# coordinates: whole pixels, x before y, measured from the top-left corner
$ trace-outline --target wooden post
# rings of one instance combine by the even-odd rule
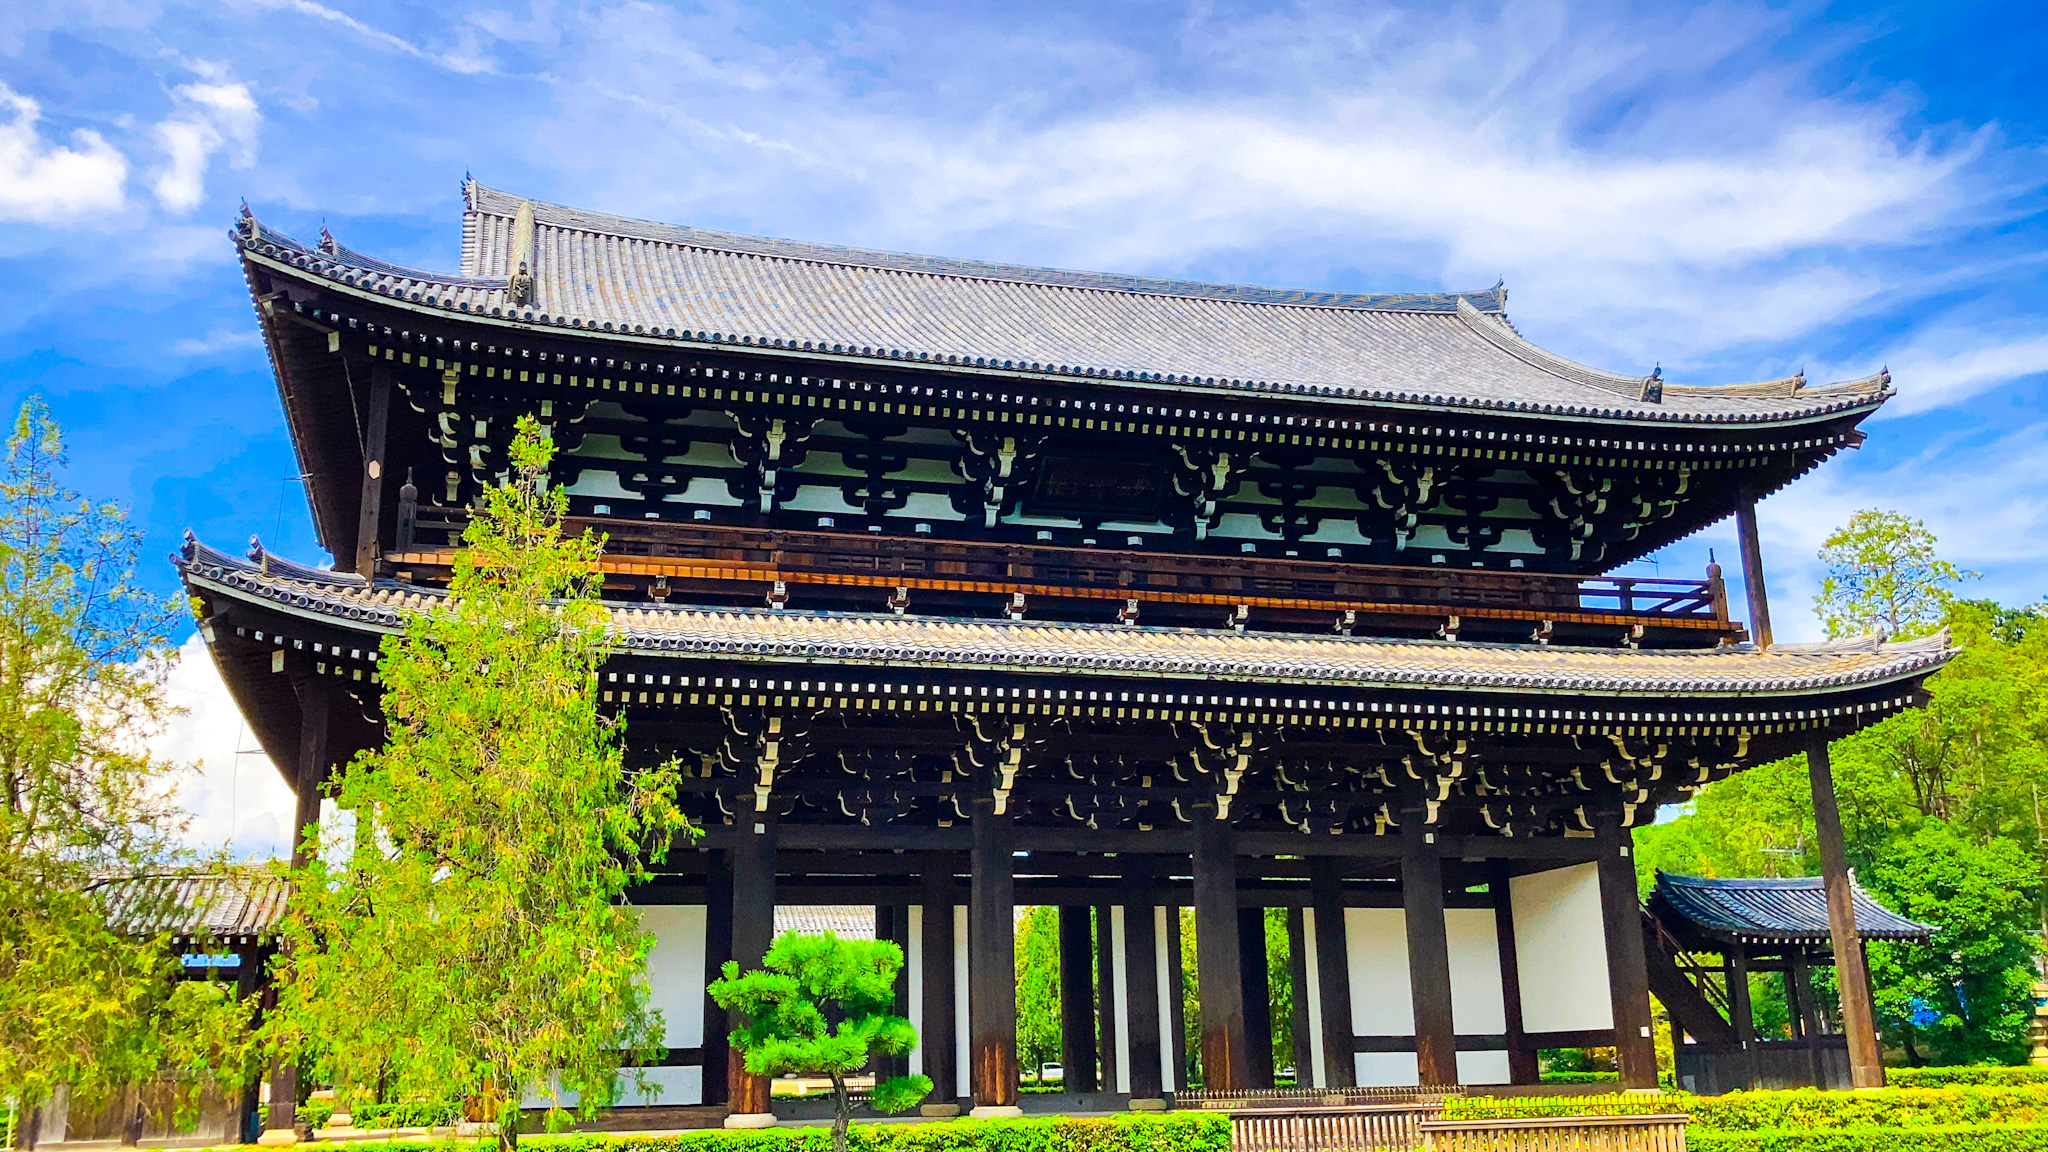
[[[1876,1088],[1886,1083],[1861,939],[1855,921],[1852,881],[1847,867],[1843,830],[1832,776],[1828,737],[1817,731],[1809,741],[1807,754],[1834,959],[1844,1027],[1848,1044],[1852,1088]]]
[[[1165,908],[1167,929],[1164,945],[1167,951],[1169,988],[1167,1000],[1171,1013],[1165,1024],[1170,1036],[1169,1050],[1174,1061],[1170,1079],[1175,1091],[1187,1083],[1189,1076],[1185,1005],[1186,1001],[1185,975],[1183,962],[1182,909],[1178,904],[1170,904]]]
[[[1307,938],[1305,910],[1299,907],[1290,907],[1287,911],[1287,928],[1289,947],[1289,973],[1291,993],[1290,1030],[1293,1042],[1291,1055],[1296,1089],[1320,1086],[1316,1082],[1311,1033],[1314,1023],[1310,1015],[1309,981],[1313,978],[1307,966]]]
[[[956,1114],[961,1091],[957,1081],[956,971],[955,912],[956,900],[953,862],[948,854],[933,851],[922,858],[920,881],[923,910],[921,927],[924,1002],[920,1010],[925,1073],[935,1083],[927,1115],[939,1114],[950,1107]]]
[[[1264,907],[1239,907],[1239,958],[1245,1009],[1250,1088],[1269,1089],[1274,1086],[1273,1032],[1270,971],[1266,943]]]
[[[1341,863],[1337,858],[1320,856],[1310,859],[1311,895],[1318,970],[1312,977],[1318,981],[1323,1020],[1324,1086],[1347,1087],[1355,1085],[1356,1073],[1347,932],[1342,897]]]
[[[388,419],[391,402],[391,369],[383,361],[372,362],[363,445],[364,461],[358,528],[355,551],[355,571],[367,579],[374,578],[378,554]]]
[[[1522,997],[1519,979],[1519,965],[1512,897],[1512,872],[1508,860],[1489,861],[1489,890],[1494,908],[1497,943],[1500,962],[1510,1082],[1517,1084],[1536,1084],[1541,1080],[1537,1048],[1528,1043],[1524,1027]]]
[[[1134,854],[1121,858],[1124,865],[1124,944],[1126,981],[1122,993],[1128,998],[1127,1011],[1130,1035],[1129,1095],[1133,1101],[1164,1101],[1164,1071],[1160,1058],[1161,1017],[1157,963],[1159,954],[1154,913],[1155,865],[1150,855]]]
[[[1819,1088],[1829,1088],[1821,1046],[1823,1033],[1818,1003],[1811,979],[1810,963],[1804,945],[1797,945],[1788,950],[1788,983],[1793,992],[1791,1000],[1795,1017],[1799,1023],[1799,1038],[1807,1049],[1813,1086]]]
[[[1738,1042],[1746,1046],[1756,1039],[1749,976],[1748,955],[1738,944],[1737,951],[1725,955],[1731,1020]]]
[[[969,908],[970,1068],[973,1117],[1020,1116],[1016,1040],[1016,983],[1014,941],[1014,866],[1010,815],[996,813],[993,797],[979,797],[974,800]]]
[[[1089,907],[1084,905],[1059,907],[1063,1090],[1067,1093],[1092,1093],[1098,1091],[1094,1004],[1094,952]]]
[[[1746,594],[1748,602],[1752,640],[1759,649],[1768,649],[1773,642],[1755,512],[1755,500],[1745,493],[1736,510],[1737,524]]]
[[[1103,905],[1093,909],[1096,952],[1096,1019],[1099,1087],[1101,1091],[1115,1092],[1120,1079],[1120,1060],[1115,1030],[1119,992],[1116,986],[1114,967],[1113,913],[1109,906]]]
[[[908,956],[908,906],[879,904],[874,907],[876,941],[894,942]],[[870,1071],[880,1080],[908,1075],[908,1053],[893,1055],[882,1055],[871,1058]],[[892,1012],[907,1019],[909,1013],[908,990],[908,963],[897,972]]]
[[[1211,1092],[1237,1092],[1249,1088],[1249,1068],[1238,934],[1236,867],[1228,824],[1216,818],[1212,809],[1197,809],[1198,837],[1192,861],[1197,960],[1202,1029],[1200,1046],[1206,1089]]]
[[[734,886],[730,851],[722,849],[706,852],[706,915],[705,976],[706,984],[721,977],[723,964],[733,957],[733,934]],[[726,1011],[706,994],[704,1006],[702,1081],[702,1102],[707,1105],[725,1105],[730,1099],[730,1069],[729,1024]]]
[[[1595,844],[1617,1062],[1621,1087],[1653,1089],[1659,1085],[1651,1018],[1642,918],[1632,854],[1632,833],[1621,825],[1619,812],[1604,812],[1597,817]]]
[[[778,823],[771,812],[741,812],[738,816],[740,835],[731,851],[732,881],[731,926],[733,959],[743,972],[758,968],[773,941],[776,898]],[[772,1126],[775,1122],[771,1107],[771,1079],[748,1072],[744,1067],[742,1053],[735,1049],[728,1051],[729,1112],[724,1125],[730,1128],[755,1128]]]
[[[333,686],[323,680],[307,680],[297,686],[301,717],[300,737],[295,777],[295,802],[290,864],[294,871],[307,867],[317,846],[321,793],[328,772],[328,746]],[[296,1129],[296,1101],[298,1093],[298,1067],[295,1060],[274,1059],[270,1073],[271,1093],[265,1137],[271,1144],[292,1143],[288,1136]]]
[[[1426,1086],[1451,1086],[1459,1083],[1456,1059],[1456,1036],[1453,1020],[1442,866],[1434,828],[1424,823],[1420,811],[1404,813],[1402,829],[1403,849],[1401,875],[1419,1082]]]

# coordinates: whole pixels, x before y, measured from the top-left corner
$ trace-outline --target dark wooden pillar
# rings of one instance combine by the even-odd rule
[[[1212,811],[1200,810],[1195,818],[1199,833],[1192,861],[1197,960],[1202,1029],[1200,1044],[1205,1086],[1209,1091],[1240,1092],[1250,1086],[1249,1055],[1244,1015],[1234,850],[1227,822],[1216,819]]]
[[[1163,1099],[1165,1079],[1161,1058],[1161,1021],[1158,973],[1159,948],[1154,911],[1155,874],[1153,858],[1140,854],[1122,857],[1125,881],[1123,910],[1126,978],[1123,992],[1127,999],[1130,1040],[1130,1098],[1147,1101]]]
[[[1333,857],[1315,857],[1310,860],[1311,893],[1318,971],[1314,974],[1321,1000],[1325,1087],[1347,1087],[1355,1085],[1356,1071],[1347,933],[1342,896],[1341,860]]]
[[[1095,965],[1090,909],[1085,905],[1059,907],[1063,1090],[1069,1093],[1092,1093],[1098,1091],[1094,996]]]
[[[1289,946],[1289,972],[1291,995],[1290,1032],[1292,1039],[1291,1057],[1295,1075],[1295,1088],[1316,1087],[1315,1067],[1313,1062],[1312,1023],[1309,991],[1311,975],[1307,963],[1307,936],[1305,911],[1298,906],[1287,909],[1287,930]]]
[[[1167,1000],[1169,1017],[1165,1023],[1170,1039],[1168,1049],[1174,1065],[1169,1071],[1169,1085],[1176,1092],[1187,1083],[1189,1077],[1185,1003],[1186,997],[1181,907],[1172,903],[1165,908],[1167,931],[1163,946],[1166,950],[1169,987]]]
[[[733,878],[729,851],[721,849],[706,852],[706,912],[705,977],[707,984],[721,977],[723,964],[733,957]],[[725,1010],[707,995],[705,999],[702,1050],[703,1103],[707,1105],[725,1105],[730,1099],[729,1035],[730,1027]]]
[[[1117,1005],[1120,993],[1116,985],[1114,965],[1114,945],[1111,907],[1104,905],[1093,909],[1096,950],[1096,1023],[1098,1045],[1100,1090],[1107,1092],[1119,1091],[1121,1065],[1116,1036]]]
[[[1754,498],[1745,493],[1737,506],[1736,515],[1744,581],[1749,611],[1749,624],[1753,642],[1760,648],[1769,648],[1773,642],[1756,519]]]
[[[1420,812],[1404,814],[1402,870],[1401,874],[1419,1081],[1425,1086],[1448,1086],[1458,1084],[1455,1029],[1453,1021],[1442,865],[1434,828],[1423,823]]]
[[[1604,812],[1597,817],[1595,842],[1617,1061],[1621,1087],[1653,1089],[1659,1084],[1653,1038],[1642,917],[1632,856],[1632,832],[1621,825],[1618,812]]]
[[[771,813],[742,813],[738,817],[741,834],[731,852],[732,880],[731,926],[733,959],[743,972],[758,968],[773,941],[776,898],[778,825]],[[770,1078],[746,1072],[741,1052],[732,1049],[728,1054],[728,1127],[759,1127],[773,1124]]]
[[[908,958],[908,906],[876,905],[874,909],[875,921],[875,940],[895,943]],[[870,1067],[878,1078],[893,1078],[908,1075],[908,1058],[906,1054],[875,1056]],[[909,1011],[908,966],[907,962],[898,970],[892,1012],[907,1019]]]
[[[355,571],[366,578],[374,578],[376,560],[378,556],[388,419],[391,402],[391,368],[379,360],[371,364],[363,447],[364,456],[362,485],[355,553]]]
[[[327,780],[329,760],[328,744],[333,685],[321,680],[309,680],[299,684],[297,693],[301,714],[300,740],[295,775],[295,802],[290,861],[294,871],[309,865],[316,851],[322,789]],[[296,1127],[296,1103],[299,1087],[298,1066],[295,1060],[273,1060],[270,1076],[271,1096],[266,1129],[285,1132]]]
[[[1832,776],[1828,736],[1817,731],[1808,743],[1808,763],[1840,1001],[1848,1047],[1852,1088],[1876,1088],[1886,1084],[1861,938],[1856,923],[1851,878],[1848,871],[1842,825]]]
[[[962,1093],[957,1081],[956,958],[955,923],[956,889],[951,855],[935,852],[924,855],[920,880],[923,905],[921,933],[924,1002],[921,1008],[921,1038],[925,1073],[935,1084],[928,1101],[937,1108],[955,1104]]]
[[[1727,987],[1732,1027],[1739,1042],[1746,1045],[1756,1039],[1750,986],[1748,956],[1739,949],[1725,956],[1727,967]]]
[[[1260,907],[1240,907],[1238,931],[1240,969],[1245,1008],[1249,1087],[1269,1090],[1274,1084],[1273,1033],[1271,981],[1265,934],[1265,910]]]
[[[974,1116],[1017,1116],[1018,1084],[1014,934],[1014,866],[1010,815],[996,813],[993,798],[976,798],[973,815],[969,911],[970,1065]]]
[[[1823,1032],[1818,1002],[1811,979],[1810,961],[1804,946],[1794,946],[1787,953],[1788,965],[1787,979],[1794,1016],[1798,1023],[1798,1035],[1807,1050],[1813,1086],[1823,1088],[1829,1087],[1821,1047]]]
[[[1490,861],[1489,886],[1495,913],[1497,944],[1500,958],[1506,1040],[1509,1063],[1510,1082],[1516,1084],[1536,1084],[1541,1080],[1537,1048],[1528,1042],[1524,1027],[1523,1010],[1512,896],[1512,872],[1507,860]]]

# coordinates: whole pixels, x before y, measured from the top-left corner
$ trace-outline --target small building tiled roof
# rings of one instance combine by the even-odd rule
[[[811,666],[908,667],[1106,675],[1367,688],[1534,691],[1650,696],[1738,697],[1806,693],[1922,677],[1951,658],[1946,633],[1894,644],[1872,637],[1819,644],[1684,650],[1603,649],[1071,623],[610,603],[615,642],[625,653]],[[396,632],[408,613],[428,610],[444,598],[439,590],[343,575],[321,580],[302,568],[272,570],[189,542],[178,561],[192,592],[222,594],[327,622],[343,621],[372,632]]]
[[[418,308],[646,341],[718,345],[837,360],[855,358],[970,372],[1095,378],[1153,391],[1242,390],[1393,404],[1491,409],[1584,418],[1729,423],[1765,422],[1874,409],[1890,394],[1886,374],[1828,386],[1808,386],[1803,375],[1755,384],[1704,387],[1667,384],[1656,374],[1614,374],[1571,362],[1526,342],[1506,319],[1504,289],[1448,293],[1330,293],[1079,272],[880,252],[650,223],[523,199],[473,182],[468,184],[461,274],[448,275],[404,268],[353,251],[329,237],[310,247],[245,217],[235,234],[247,257],[279,262],[340,286]]]
[[[872,940],[876,935],[876,911],[873,906],[853,905],[778,905],[774,908],[774,931],[776,935],[792,931],[808,933],[832,932],[841,939]]]
[[[1692,929],[1711,938],[1738,943],[1821,943],[1831,938],[1824,885],[1821,877],[1712,879],[1659,872],[1650,903],[1651,912],[1675,929]],[[1925,940],[1933,933],[1933,927],[1897,915],[1876,902],[1859,885],[1852,888],[1857,930],[1861,938],[1880,940]]]
[[[289,886],[284,878],[256,867],[222,872],[164,874],[103,881],[98,889],[106,905],[110,924],[121,933],[143,937],[168,934],[176,941],[212,940],[220,943],[273,936],[287,909]]]

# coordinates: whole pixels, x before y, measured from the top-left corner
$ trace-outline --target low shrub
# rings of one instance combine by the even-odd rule
[[[1615,1072],[1585,1071],[1561,1071],[1541,1073],[1540,1082],[1546,1084],[1586,1084],[1617,1083],[1620,1075]]]
[[[1054,1117],[1001,1120],[956,1120],[927,1123],[855,1124],[849,1133],[849,1152],[1230,1152],[1230,1123],[1224,1114],[1192,1112],[1095,1118]],[[616,1136],[598,1133],[521,1136],[520,1145],[548,1152],[830,1152],[831,1129],[813,1125],[759,1130],[704,1130],[657,1137]],[[476,1152],[480,1145],[472,1141],[401,1139],[378,1144],[378,1152]]]
[[[2014,1066],[1972,1065],[1919,1068],[1903,1067],[1886,1069],[1888,1084],[1895,1087],[1939,1087],[1961,1085],[1986,1085],[2007,1086],[2048,1084],[2048,1067],[2026,1065]]]
[[[1671,1094],[1639,1096],[1456,1098],[1446,1101],[1445,1116],[1450,1119],[1618,1114],[1688,1113],[1693,1119],[1691,1130],[1758,1132],[1786,1129],[1886,1128],[2048,1123],[2048,1085],[2007,1087],[1892,1088],[1854,1093],[1805,1089],[1732,1093],[1718,1097]]]
[[[2016,1124],[1883,1128],[1787,1129],[1751,1132],[1688,1130],[1687,1143],[1692,1152],[2048,1152],[2048,1124]]]
[[[459,1107],[453,1104],[435,1104],[416,1102],[386,1102],[382,1103],[364,1103],[353,1108],[350,1113],[352,1125],[359,1129],[394,1129],[453,1125],[459,1118]]]

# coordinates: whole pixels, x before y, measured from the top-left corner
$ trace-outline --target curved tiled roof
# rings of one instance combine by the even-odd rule
[[[1653,912],[1675,916],[1712,935],[1748,942],[1823,942],[1831,938],[1823,879],[1819,877],[1712,879],[1671,874],[1660,870],[1650,904]],[[1895,940],[1926,940],[1934,928],[1895,914],[1876,902],[1861,887],[1852,887],[1857,933],[1864,939]]]
[[[97,888],[105,902],[109,921],[116,931],[137,936],[169,935],[178,940],[267,937],[276,931],[288,905],[289,885],[283,877],[253,867],[223,872],[179,873],[108,880]]]
[[[1928,674],[1954,654],[1945,635],[1887,644],[1874,637],[1812,645],[1781,645],[1764,652],[1745,646],[1706,650],[1599,649],[983,619],[615,604],[608,605],[618,646],[627,653],[788,663],[949,668],[1036,673],[1074,672],[1181,679],[1246,681],[1343,687],[1526,691],[1649,696],[1739,697],[1807,693],[1883,683]],[[214,590],[310,617],[347,621],[369,630],[396,632],[406,614],[429,609],[444,598],[437,590],[385,581],[367,585],[356,578],[312,579],[225,556],[195,543],[188,543],[178,562],[192,590]]]
[[[645,340],[772,349],[791,354],[1162,384],[1183,389],[1243,390],[1409,405],[1474,408],[1579,417],[1726,424],[1776,421],[1873,408],[1889,395],[1888,375],[1813,388],[1802,377],[1734,387],[1688,387],[1581,366],[1525,342],[1505,320],[1505,290],[1440,294],[1348,294],[1276,289],[1022,267],[811,244],[644,222],[525,200],[470,182],[460,276],[406,269],[356,253],[327,237],[311,248],[245,217],[234,235],[247,253],[410,306]],[[516,303],[509,285],[521,251],[530,252],[531,298]]]

